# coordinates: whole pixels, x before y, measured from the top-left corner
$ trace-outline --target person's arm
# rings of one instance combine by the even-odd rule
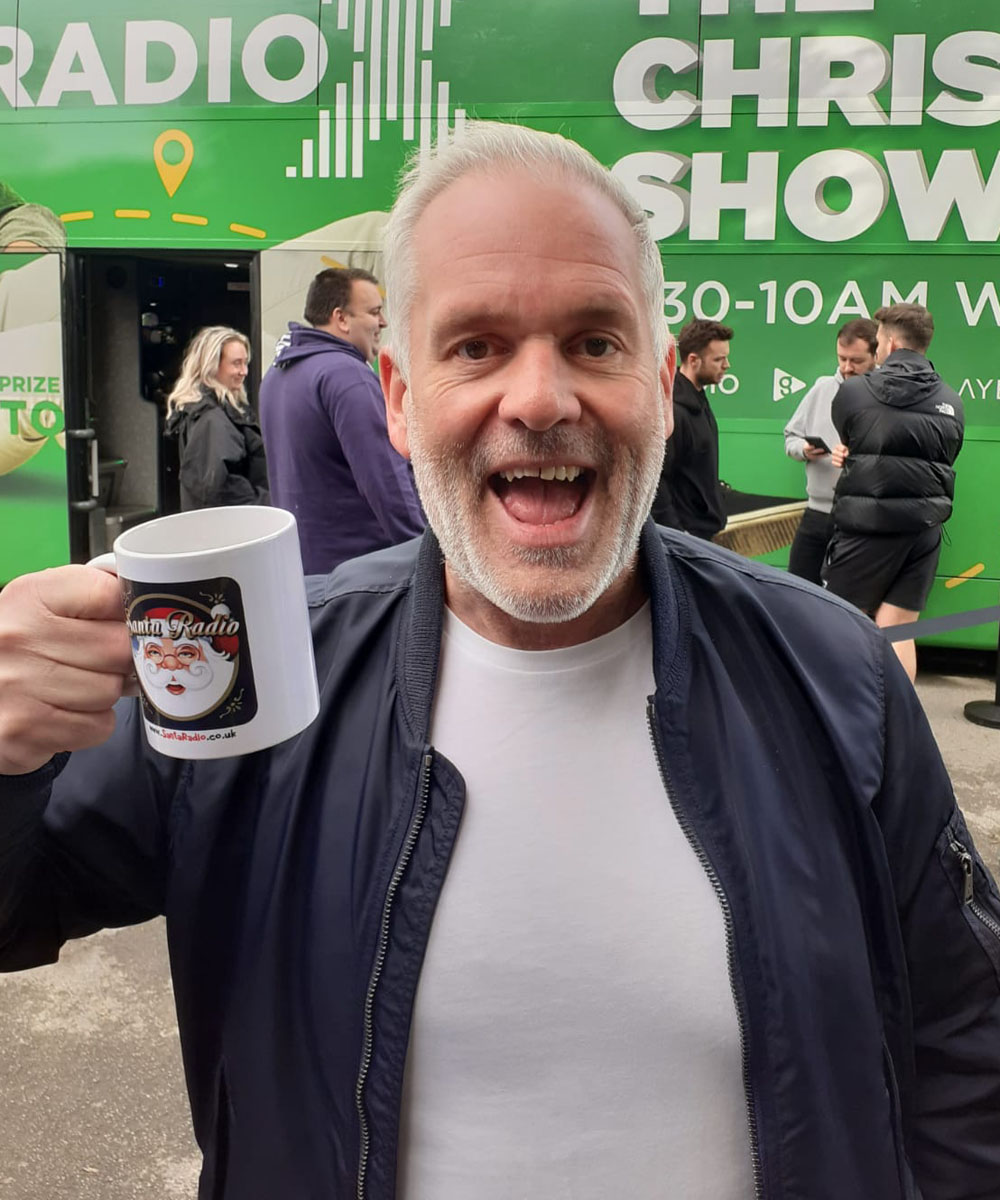
[[[190,419],[187,434],[183,440],[180,452],[179,478],[182,485],[201,507],[267,503],[267,489],[256,488],[239,469],[246,464],[247,450],[242,430],[231,421],[222,408],[218,407]]]
[[[136,701],[118,702],[133,666],[129,638],[122,616],[119,582],[108,573],[91,567],[69,566],[15,579],[0,594],[0,970],[14,970],[55,960],[62,942],[104,926],[134,923],[161,912],[164,887],[161,850],[167,838],[160,805],[170,788],[164,784],[177,767],[160,768],[161,778],[140,764],[144,742]],[[58,789],[57,780],[63,770],[76,784]]]
[[[389,442],[384,399],[378,377],[366,368],[369,378],[361,374],[356,382],[345,385],[341,376],[334,396],[325,379],[322,386],[324,401],[359,492],[371,509],[387,537],[398,543],[422,534],[426,523],[416,492],[409,466]]]
[[[0,249],[16,252],[62,249],[66,246],[66,235],[64,226],[52,211],[42,206],[33,204],[20,204],[11,208],[0,217]]]
[[[897,1062],[909,1159],[924,1200],[979,1200],[1000,1195],[1000,893],[978,854],[953,795],[951,786],[919,701],[887,642],[885,646],[886,710],[884,768],[881,790],[873,811],[883,833],[908,966],[908,998],[912,1009],[914,1052],[912,1080],[907,1078],[907,1063]]]
[[[684,409],[678,405],[674,405],[674,428],[666,444],[664,460],[658,485],[651,512],[651,516],[656,523],[669,528],[683,530],[683,525],[675,505],[673,493],[674,479],[678,462],[683,461],[685,454],[689,452],[688,446],[690,433]]]
[[[806,436],[815,433],[815,429],[810,426],[810,419],[817,403],[821,401],[823,391],[828,384],[827,379],[821,378],[815,382],[806,394],[785,426],[784,433],[786,455],[798,461],[803,462],[824,456],[825,451],[811,446],[804,440]]]

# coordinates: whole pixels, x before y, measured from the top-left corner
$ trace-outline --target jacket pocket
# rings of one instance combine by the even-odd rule
[[[965,920],[990,961],[997,979],[1000,984],[1000,896],[992,879],[976,852],[964,821],[959,813],[946,828],[944,839],[945,868],[962,908]]]

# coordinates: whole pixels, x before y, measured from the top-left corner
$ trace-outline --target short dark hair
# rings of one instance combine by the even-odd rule
[[[327,268],[316,275],[309,287],[304,310],[304,319],[314,326],[322,326],[328,324],[335,310],[346,308],[349,304],[353,283],[358,279],[377,285],[378,281],[372,273],[360,268]]]
[[[846,323],[837,333],[837,342],[848,345],[858,340],[864,341],[868,345],[869,351],[873,356],[876,352],[878,327],[876,321],[865,318],[856,318]]]
[[[874,315],[875,320],[891,331],[892,335],[906,347],[922,353],[929,347],[934,333],[934,323],[931,313],[923,305],[912,303],[901,303],[878,309]]]
[[[731,341],[734,336],[733,329],[716,321],[701,319],[695,319],[682,328],[678,337],[678,354],[680,363],[684,364],[690,354],[699,355],[713,341]]]

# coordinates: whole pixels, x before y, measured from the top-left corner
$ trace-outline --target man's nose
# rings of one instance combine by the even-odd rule
[[[539,339],[519,346],[503,374],[503,394],[498,410],[500,418],[510,423],[518,423],[538,433],[563,422],[577,422],[581,415],[581,405],[572,385],[572,372],[559,347],[551,342]]]
[[[160,667],[173,671],[180,669],[181,665],[179,658],[174,654],[167,653],[162,656]]]
[[[384,314],[380,313],[378,319],[380,328],[384,328],[388,326],[388,322]]]

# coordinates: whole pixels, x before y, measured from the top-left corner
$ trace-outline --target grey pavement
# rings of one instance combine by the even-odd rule
[[[195,1200],[199,1157],[189,1129],[162,924],[159,920],[138,928],[105,932],[67,947],[59,964],[0,978],[0,1198],[9,1200]],[[918,690],[981,852],[995,870],[1000,862],[1000,731],[972,725],[963,718],[963,705],[970,699],[993,699],[994,685],[991,679],[926,674],[918,679]]]

